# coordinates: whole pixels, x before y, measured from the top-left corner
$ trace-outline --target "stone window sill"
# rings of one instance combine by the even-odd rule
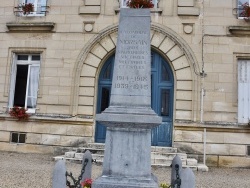
[[[236,35],[250,35],[250,26],[229,26],[228,29],[231,34]]]
[[[55,23],[51,22],[44,22],[24,23],[8,22],[10,23],[6,23],[7,29],[8,27],[9,32],[50,32],[54,29]]]
[[[162,9],[158,8],[151,8],[150,11],[152,13],[156,13],[161,14],[162,13]],[[116,8],[115,11],[116,15],[117,14],[120,12],[120,8]]]

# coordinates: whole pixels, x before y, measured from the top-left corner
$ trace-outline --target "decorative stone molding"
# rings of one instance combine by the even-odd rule
[[[178,0],[178,7],[177,11],[178,15],[183,16],[199,16],[200,12],[199,8],[195,7],[194,0]]]
[[[101,0],[85,0],[84,2],[84,6],[79,7],[79,14],[100,14],[101,10]]]
[[[229,26],[228,29],[231,34],[236,35],[250,35],[250,26]]]
[[[196,99],[198,95],[195,91],[197,91],[195,83],[198,82],[199,76],[199,67],[195,56],[188,44],[179,35],[169,28],[153,23],[151,26],[152,39],[151,40],[151,47],[163,55],[170,63],[174,73],[176,82],[176,95],[181,104],[178,103],[175,112],[175,119],[194,120],[194,111],[195,111],[193,103]],[[107,58],[114,53],[117,37],[118,25],[114,25],[105,29],[98,35],[93,37],[85,46],[82,50],[77,59],[75,70],[74,85],[72,93],[74,94],[72,108],[72,114],[77,114],[83,111],[87,111],[89,107],[79,103],[80,97],[84,96],[84,91],[79,88],[84,88],[91,92],[91,96],[95,98],[95,83],[97,83],[98,73]],[[187,109],[180,107],[183,101],[181,96],[179,91],[183,91],[185,90],[190,98],[188,98]],[[93,101],[93,105],[95,109],[94,99]],[[91,78],[91,85],[90,81]]]
[[[194,7],[194,0],[178,0],[178,7]]]
[[[101,0],[85,0],[85,6],[100,6],[101,4]]]
[[[50,32],[54,29],[55,23],[51,22],[34,22],[24,23],[12,22],[8,22],[10,23],[6,23],[6,25],[9,31],[12,32]]]
[[[162,9],[160,8],[151,8],[150,11],[152,13],[156,13],[161,14],[162,13]],[[120,12],[120,8],[116,8],[115,11],[116,15],[117,14]]]
[[[193,31],[193,24],[191,23],[183,23],[183,29],[184,33],[189,34],[191,34]]]
[[[93,29],[95,21],[86,21],[82,22],[84,23],[84,30],[85,32],[89,32],[93,31]]]

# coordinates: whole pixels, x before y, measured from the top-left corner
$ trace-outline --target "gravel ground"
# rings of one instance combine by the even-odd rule
[[[53,168],[55,163],[53,160],[52,155],[32,154],[11,153],[7,152],[0,152],[0,188],[51,188],[51,180]],[[232,188],[236,187],[243,188],[250,188],[250,169],[226,168],[209,168],[209,172],[195,172],[196,180],[196,188]],[[152,169],[152,171],[158,178],[159,182],[169,182],[170,178],[170,168],[158,168],[156,169]],[[76,178],[80,174],[81,166],[82,165],[74,163],[68,162],[66,163],[67,171],[71,171]],[[93,165],[93,179],[97,178],[101,172],[102,166]]]

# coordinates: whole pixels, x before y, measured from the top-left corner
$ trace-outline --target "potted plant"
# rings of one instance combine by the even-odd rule
[[[9,112],[10,116],[17,118],[19,119],[17,120],[27,120],[29,118],[29,114],[26,113],[27,109],[26,109],[23,107],[14,106],[12,109],[11,107]]]
[[[21,8],[23,12],[24,15],[30,14],[30,12],[34,12],[34,5],[31,3],[25,3],[27,4],[23,3],[21,6]]]
[[[130,8],[152,8],[154,7],[154,3],[153,5],[152,0],[130,0],[128,1],[127,2],[127,6]]]
[[[242,13],[241,11],[239,15],[241,16],[239,17],[244,17],[248,19],[250,16],[250,10],[249,3],[244,3],[242,6]]]

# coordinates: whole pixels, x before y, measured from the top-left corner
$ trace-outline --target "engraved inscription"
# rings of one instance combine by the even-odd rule
[[[146,65],[148,61],[150,55],[150,51],[148,49],[150,42],[144,39],[149,37],[149,33],[144,31],[120,31],[120,38],[118,42],[120,43],[120,48],[116,51],[117,61],[117,68],[121,70],[118,76],[116,74],[114,88],[136,90],[141,90],[141,91],[150,89],[148,84],[150,80],[144,73],[147,69],[148,65]],[[132,74],[133,71],[133,75],[140,75],[138,76],[126,76]]]

